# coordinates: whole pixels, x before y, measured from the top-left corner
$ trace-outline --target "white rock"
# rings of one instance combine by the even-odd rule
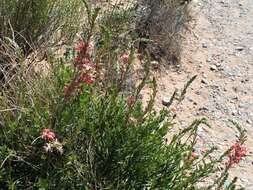
[[[203,79],[200,81],[204,84],[207,84],[208,86],[208,82],[207,79]]]
[[[166,96],[165,95],[162,99],[162,103],[164,106],[168,106],[170,103],[170,98]]]

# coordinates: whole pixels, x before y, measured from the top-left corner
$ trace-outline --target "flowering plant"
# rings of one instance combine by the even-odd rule
[[[242,157],[245,157],[247,152],[246,149],[247,148],[243,146],[238,142],[236,143],[232,146],[228,156],[229,156],[229,160],[228,165],[232,165],[231,166],[235,164],[237,164],[241,161]]]
[[[83,84],[87,84],[89,85],[93,84],[96,71],[95,69],[95,65],[92,61],[90,53],[91,47],[90,43],[86,43],[82,40],[83,41],[80,41],[76,48],[75,48],[77,52],[77,56],[74,59],[74,66],[76,67],[77,71],[76,75],[68,85],[66,85],[64,89],[65,97],[67,97],[67,98],[74,94],[75,94],[76,90],[82,91],[82,86]]]
[[[41,138],[45,140],[46,141],[48,142],[43,146],[44,151],[47,153],[53,152],[54,149],[60,153],[61,154],[63,154],[63,147],[61,143],[60,143],[56,137],[56,136],[52,129],[46,129],[48,128],[44,129],[43,128]]]
[[[52,130],[53,129],[43,129],[41,136],[42,138],[43,139],[47,141],[54,141],[56,139],[56,135],[55,134]]]
[[[34,77],[32,82],[22,81],[31,72],[17,73],[19,82],[12,81],[9,88],[2,93],[0,99],[1,110],[8,108],[14,108],[0,114],[0,188],[5,189],[107,189],[163,189],[174,190],[189,189],[193,190],[212,189],[220,190],[228,176],[229,169],[238,162],[247,154],[243,145],[245,137],[245,131],[238,126],[239,135],[238,142],[218,158],[211,157],[216,148],[211,148],[202,155],[193,149],[198,141],[197,134],[198,128],[202,125],[208,125],[206,119],[199,119],[180,131],[173,133],[171,138],[166,138],[171,128],[175,126],[174,117],[165,109],[158,112],[153,108],[156,92],[156,83],[154,79],[150,82],[148,74],[150,61],[148,54],[143,55],[141,62],[145,64],[144,75],[137,87],[127,96],[123,88],[126,81],[126,75],[134,56],[135,50],[132,46],[129,54],[123,54],[120,52],[129,52],[112,50],[109,42],[105,43],[104,48],[94,51],[101,53],[93,57],[93,49],[98,47],[90,45],[93,27],[90,27],[86,38],[80,41],[75,49],[76,56],[72,59],[65,64],[53,63],[46,76]],[[101,90],[97,86],[97,81],[98,67],[97,62],[103,62],[105,67],[108,66],[108,76],[103,78],[102,82],[112,84]],[[153,92],[145,108],[139,98],[141,92],[148,80],[151,85]],[[209,186],[205,184],[204,188],[199,187],[199,183],[211,176],[215,176],[214,182]],[[88,10],[89,24],[94,26],[96,15],[93,11]],[[223,161],[228,157],[231,164],[227,164],[221,175],[216,175],[219,168],[224,167]],[[125,73],[115,74],[119,71],[116,63],[124,65]],[[227,189],[235,190],[235,179],[228,185]],[[183,96],[187,90],[183,90]],[[89,8],[87,2],[85,7]]]

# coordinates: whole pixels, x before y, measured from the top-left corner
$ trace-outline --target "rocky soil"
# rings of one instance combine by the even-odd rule
[[[193,75],[197,74],[198,77],[189,90],[186,99],[178,106],[171,108],[178,116],[178,121],[182,126],[186,126],[196,118],[206,117],[213,128],[204,127],[199,130],[199,137],[205,146],[218,146],[220,153],[229,147],[235,141],[236,130],[229,124],[228,120],[232,119],[238,122],[247,130],[248,140],[246,144],[248,151],[248,156],[244,158],[240,164],[231,171],[231,176],[239,176],[238,184],[247,189],[245,190],[253,190],[253,0],[213,0],[195,2],[194,8],[196,21],[196,26],[190,35],[186,36],[186,40],[181,68],[176,72],[169,69],[163,69],[157,73],[158,83],[158,93],[156,103],[156,107],[159,109],[163,107],[162,103],[163,99],[170,97],[176,88],[182,89],[184,85]]]

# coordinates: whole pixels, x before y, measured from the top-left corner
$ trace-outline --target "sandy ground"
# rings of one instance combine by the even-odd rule
[[[194,8],[195,12],[196,26],[191,33],[187,36],[184,49],[181,69],[175,72],[171,69],[164,68],[157,73],[158,85],[158,92],[156,102],[156,108],[160,109],[163,108],[162,101],[165,97],[170,97],[176,88],[182,89],[185,83],[193,76],[197,73],[198,77],[189,90],[185,99],[180,105],[171,109],[178,115],[178,123],[183,127],[189,125],[195,118],[207,117],[212,128],[202,127],[199,131],[199,136],[204,145],[209,146],[213,145],[218,146],[220,152],[229,147],[234,142],[237,131],[229,124],[228,120],[232,119],[238,122],[247,130],[248,140],[246,144],[248,150],[248,154],[237,167],[233,168],[231,172],[231,176],[239,176],[238,184],[247,189],[245,190],[253,190],[253,87],[253,0],[211,0],[207,1],[199,1]]]

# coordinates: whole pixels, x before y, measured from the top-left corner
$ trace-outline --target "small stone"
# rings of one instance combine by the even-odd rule
[[[208,47],[206,43],[202,43],[202,46],[203,48],[207,48]]]
[[[216,63],[215,66],[220,67],[221,65],[221,63]]]
[[[248,119],[245,121],[249,124],[252,124],[252,121],[249,119]]]
[[[203,79],[200,81],[204,84],[207,84],[208,86],[208,82],[207,79]]]
[[[234,49],[238,51],[243,51],[244,49],[244,47],[239,46]]]
[[[198,111],[205,111],[203,112],[210,110],[206,107],[202,107],[198,109],[200,110]]]
[[[236,96],[232,97],[232,100],[238,101],[240,99]]]
[[[235,116],[236,116],[237,112],[236,110],[232,110],[232,115]]]
[[[211,65],[210,70],[215,71],[217,71],[217,69],[216,65]]]
[[[157,61],[151,61],[151,65],[152,65],[154,69],[158,69],[159,67],[159,62]]]
[[[165,97],[162,98],[162,104],[165,106],[169,106],[170,102],[170,98],[165,96]]]

